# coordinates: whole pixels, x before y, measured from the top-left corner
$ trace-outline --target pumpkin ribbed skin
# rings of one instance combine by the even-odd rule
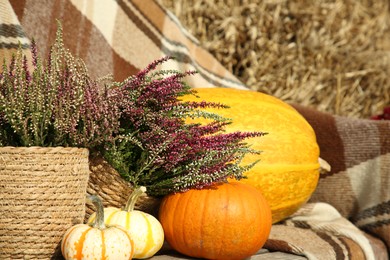
[[[164,231],[159,221],[151,215],[138,210],[126,211],[113,207],[108,207],[104,209],[104,221],[106,225],[119,225],[129,232],[134,242],[134,258],[139,259],[148,258],[154,255],[162,247],[164,240]],[[95,214],[92,214],[87,222],[92,224],[95,220]]]
[[[193,257],[212,259],[243,259],[252,255],[258,251],[263,246],[269,235],[271,227],[271,212],[268,204],[258,189],[244,183],[237,182],[233,183],[227,183],[213,187],[209,189],[192,189],[182,193],[177,193],[164,197],[160,206],[159,219],[164,229],[166,239],[172,248],[183,254]]]
[[[117,260],[132,259],[134,251],[133,242],[128,233],[124,229],[116,227],[109,227],[102,229],[95,228],[85,224],[78,224],[69,229],[65,234],[61,244],[61,248],[64,258],[68,260],[72,259],[76,260],[87,259],[96,259]]]
[[[226,127],[227,132],[240,131],[260,131],[269,133],[264,136],[247,140],[248,144],[252,144],[251,148],[262,151],[261,155],[247,155],[243,162],[247,163],[258,159],[262,160],[245,174],[248,178],[240,181],[253,185],[261,190],[271,207],[274,223],[283,219],[295,212],[300,206],[306,202],[317,186],[319,175],[319,149],[314,131],[307,121],[293,108],[286,103],[272,96],[252,91],[221,88],[209,88],[205,89],[196,89],[200,98],[189,96],[182,97],[186,101],[199,101],[203,100],[222,103],[228,105],[229,109],[206,109],[232,119],[233,123]]]

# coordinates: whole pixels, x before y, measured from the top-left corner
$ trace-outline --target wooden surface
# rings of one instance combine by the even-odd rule
[[[269,251],[265,249],[261,249],[258,253],[249,258],[246,259],[249,260],[264,260],[268,259],[273,260],[303,260],[307,259],[306,257],[280,252],[269,252]],[[186,260],[193,259],[195,258],[188,257],[180,254],[172,250],[163,250],[163,251],[159,253],[159,254],[152,257],[151,260]]]

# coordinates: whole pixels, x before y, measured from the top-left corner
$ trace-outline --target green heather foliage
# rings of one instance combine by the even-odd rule
[[[5,60],[0,77],[0,146],[65,146],[86,147],[94,154],[101,154],[121,175],[125,179],[135,186],[146,185],[149,195],[159,196],[192,188],[202,188],[218,182],[226,181],[229,177],[239,179],[243,177],[243,173],[253,166],[258,161],[245,165],[241,165],[242,158],[248,153],[259,153],[250,148],[243,140],[265,134],[260,132],[247,132],[224,133],[224,128],[231,120],[201,110],[208,107],[227,108],[222,104],[207,102],[181,102],[180,97],[184,95],[196,95],[196,91],[185,83],[184,78],[195,73],[170,70],[156,70],[157,66],[172,58],[166,57],[155,61],[135,75],[121,82],[112,82],[106,79],[106,83],[90,78],[86,67],[81,59],[74,58],[70,52],[64,48],[60,23],[56,40],[52,47],[48,58],[44,63],[38,56],[34,41],[31,48],[32,62],[31,66],[20,49],[7,66]],[[190,124],[185,122],[188,117],[212,119],[208,124]]]

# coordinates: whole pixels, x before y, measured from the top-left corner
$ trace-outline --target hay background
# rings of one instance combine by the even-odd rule
[[[273,95],[287,102],[295,102],[335,114],[353,117],[365,118],[382,112],[383,107],[390,104],[390,27],[390,9],[388,0],[326,0],[298,0],[294,1],[282,0],[226,0],[222,1],[204,0],[158,0],[175,14],[179,19],[201,43],[207,49],[227,68],[243,82],[252,89]]]

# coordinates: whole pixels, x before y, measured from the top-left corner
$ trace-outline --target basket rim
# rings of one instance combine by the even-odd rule
[[[0,146],[0,152],[15,153],[23,151],[31,153],[33,152],[36,153],[43,153],[41,152],[50,153],[58,153],[56,152],[66,153],[83,152],[89,154],[89,150],[88,148],[80,147],[71,147],[57,146],[53,147],[35,146],[28,146],[30,147],[22,146],[18,147],[12,146]]]

